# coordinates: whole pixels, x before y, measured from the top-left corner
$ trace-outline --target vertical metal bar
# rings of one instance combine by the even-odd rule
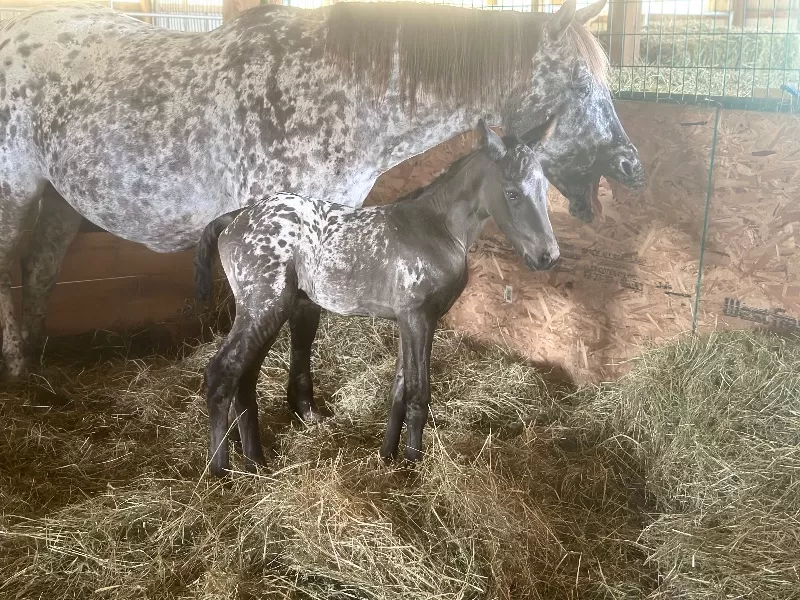
[[[756,66],[758,63],[757,56],[758,58],[759,33],[761,13],[761,0],[758,0],[756,20],[755,45],[753,67],[753,77],[751,85],[751,92],[750,96],[752,105],[755,106],[755,87],[757,74]]]
[[[686,79],[686,72],[688,71],[688,67],[687,63],[688,59],[688,50],[689,28],[689,9],[687,4],[687,12],[685,20],[684,41],[684,47],[682,70],[682,96],[686,95],[685,81]]]
[[[644,67],[642,76],[643,84],[643,91],[648,91],[647,71],[650,60],[650,29],[652,21],[652,10],[648,10],[647,23],[647,28],[645,32],[644,39],[646,50],[645,54]],[[652,0],[648,0],[648,6],[652,8]],[[634,48],[635,53],[638,48]]]
[[[737,63],[737,91],[736,96],[741,98],[741,88],[743,77],[743,63],[745,34],[745,27],[747,16],[747,0],[743,0],[741,22],[741,30],[739,33],[739,49]]]
[[[732,20],[729,13],[729,18],[725,36],[725,50],[723,63],[722,82],[722,96],[727,96],[727,76],[729,68],[729,44],[732,27]],[[734,5],[730,4],[729,3],[729,12]]]
[[[696,333],[698,320],[705,252],[706,246],[711,199],[713,195],[714,165],[719,122],[721,108],[718,104],[715,111],[714,127],[712,140],[706,196],[700,252],[697,281],[696,281],[694,306],[692,322],[692,335]]]
[[[675,44],[676,32],[677,10],[678,1],[673,1],[673,16],[671,26],[671,47],[670,54],[669,75],[668,92],[671,96],[673,92],[672,83],[672,78],[675,67]]]
[[[663,60],[662,49],[662,36],[664,25],[664,21],[663,0],[661,0],[661,12],[659,22],[658,39],[657,64],[657,72],[655,93],[658,94],[660,85],[662,64]],[[648,32],[649,30],[650,22],[648,22]]]
[[[772,18],[771,16],[772,24],[769,40],[769,48],[767,68],[767,75],[765,97],[764,106],[766,106],[770,93],[770,82],[773,65],[772,64],[772,47],[774,39],[775,29],[775,24],[777,12],[776,0],[773,0]]]
[[[713,0],[714,4],[713,3],[712,17],[713,21],[711,37],[711,50],[709,75],[708,84],[708,91],[709,95],[715,95],[716,90],[713,89],[713,84],[715,72],[716,47],[717,43],[716,31],[718,0]]]
[[[697,64],[695,70],[695,100],[696,102],[699,94],[700,94],[701,68],[701,61],[702,39],[703,28],[704,6],[702,2],[700,5],[700,12],[696,52],[696,60]]]

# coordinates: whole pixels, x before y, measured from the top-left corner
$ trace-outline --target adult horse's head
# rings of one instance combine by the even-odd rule
[[[605,51],[584,24],[599,14],[607,0],[576,10],[575,0],[566,0],[555,14],[473,10],[438,5],[398,3],[336,3],[330,9],[326,49],[358,88],[397,119],[382,129],[398,132],[387,145],[394,157],[398,147],[409,152],[415,141],[431,145],[452,136],[455,129],[478,114],[491,114],[491,125],[501,125],[506,134],[531,144],[530,134],[552,117],[568,112],[570,119],[560,122],[547,147],[546,174],[569,199],[573,214],[591,220],[587,189],[590,174],[618,174],[621,182],[636,185],[644,176],[635,148],[629,143],[616,116],[608,92],[608,62]],[[401,105],[418,118],[399,123],[398,109]],[[413,121],[423,129],[412,134],[407,133]]]
[[[503,124],[506,134],[532,144],[536,141],[531,136],[547,117],[558,113],[559,117],[554,131],[541,145],[537,152],[546,176],[568,200],[571,215],[588,222],[594,217],[592,206],[596,203],[600,175],[612,177],[624,185],[637,188],[644,184],[645,174],[637,150],[628,138],[615,112],[607,81],[608,62],[604,50],[584,24],[598,15],[606,2],[602,0],[575,12],[574,2],[568,0],[542,27],[542,39],[533,58],[530,82],[524,81],[512,90],[503,106]]]
[[[630,188],[641,188],[645,182],[645,172],[637,151],[625,132],[617,116],[609,90],[584,71],[577,79],[586,89],[582,96],[567,105],[559,117],[552,135],[537,145],[537,154],[548,179],[569,201],[570,215],[590,223],[594,217],[594,209],[599,206],[598,194],[600,176],[609,177]]]
[[[507,143],[485,125],[482,119],[478,124],[476,131],[479,145],[482,151],[496,164],[499,184],[481,187],[481,204],[492,217],[516,252],[521,256],[529,269],[536,271],[550,269],[560,257],[559,247],[550,221],[547,204],[547,183],[535,151],[531,147],[517,142]],[[550,135],[557,119],[553,119],[531,132],[532,137],[537,141]],[[486,181],[495,182],[494,177],[487,177]]]

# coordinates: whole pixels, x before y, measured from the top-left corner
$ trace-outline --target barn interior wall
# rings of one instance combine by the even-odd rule
[[[523,266],[497,228],[491,222],[469,256],[470,284],[446,318],[447,325],[483,340],[501,344],[539,364],[554,367],[577,381],[596,381],[617,377],[629,367],[626,362],[650,342],[659,342],[693,329],[764,327],[785,332],[800,332],[800,256],[800,118],[793,115],[721,110],[714,144],[715,110],[703,107],[618,101],[618,114],[647,167],[648,185],[638,193],[604,181],[601,190],[602,213],[589,225],[570,218],[565,200],[551,188],[551,217],[563,252],[559,266],[550,272],[532,273]],[[67,255],[49,309],[47,325],[50,335],[82,333],[96,329],[121,330],[148,325],[185,323],[192,296],[192,252],[162,255],[104,232],[81,232]],[[472,134],[461,135],[384,173],[366,201],[370,205],[390,202],[437,177],[449,164],[472,149]],[[694,313],[701,256],[703,265],[696,323]],[[712,146],[716,148],[710,197],[708,190]],[[708,198],[708,225],[702,245]]]
[[[707,331],[716,328],[765,328],[788,333],[800,333],[800,262],[797,255],[800,219],[800,119],[793,115],[721,110],[715,139],[715,108],[634,102],[617,102],[618,114],[648,169],[648,185],[638,193],[605,181],[601,188],[602,214],[591,224],[582,224],[569,216],[566,202],[554,188],[550,192],[551,217],[563,254],[558,268],[546,273],[532,273],[522,265],[496,227],[489,225],[470,256],[470,285],[446,318],[450,326],[484,340],[502,344],[542,366],[555,368],[577,381],[597,381],[617,377],[629,368],[629,360],[646,346],[692,330]],[[471,137],[460,136],[382,176],[367,203],[383,203],[432,180],[448,163],[471,149]],[[709,181],[712,147],[716,147],[710,194]],[[703,239],[706,205],[709,209],[705,245]],[[697,288],[702,255],[703,275]]]

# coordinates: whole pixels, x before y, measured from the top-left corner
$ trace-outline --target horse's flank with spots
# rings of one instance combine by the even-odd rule
[[[200,34],[168,32],[96,5],[62,5],[32,10],[5,23],[0,31],[0,318],[3,329],[3,353],[9,372],[17,377],[26,371],[23,343],[30,351],[38,346],[46,304],[64,254],[83,217],[114,234],[163,253],[192,248],[205,225],[218,216],[281,189],[354,206],[360,205],[377,177],[392,166],[470,128],[479,116],[521,138],[551,115],[570,109],[585,139],[577,140],[563,124],[549,142],[549,165],[558,164],[560,181],[591,181],[604,174],[634,185],[641,181],[642,167],[614,112],[603,78],[604,54],[583,24],[599,12],[606,0],[577,11],[573,0],[567,0],[555,15],[484,11],[418,4],[340,4],[315,11],[276,6],[257,7],[210,33]],[[23,275],[23,323],[20,331],[11,302],[10,271],[24,220],[39,205],[40,209]],[[587,188],[569,198],[574,215],[591,218]],[[598,102],[603,104],[603,119],[585,120]],[[367,56],[375,65],[370,72],[357,71]],[[432,58],[439,55],[459,60],[454,66]]]
[[[447,172],[419,193],[391,205],[357,209],[287,194],[277,194],[244,209],[231,222],[229,215],[219,219],[227,226],[219,237],[219,255],[236,301],[236,316],[230,332],[205,370],[205,383],[210,422],[211,473],[222,476],[228,467],[227,435],[229,410],[232,403],[248,468],[264,463],[258,428],[256,385],[262,363],[284,322],[292,320],[299,305],[305,313],[325,309],[343,315],[370,316],[398,321],[400,340],[392,405],[381,455],[388,460],[397,456],[402,424],[407,424],[406,458],[415,462],[422,454],[422,432],[428,416],[430,353],[436,321],[449,310],[464,289],[468,279],[467,254],[490,216],[531,270],[549,269],[560,256],[547,211],[547,183],[534,151],[521,143],[510,148],[481,121],[478,126],[480,149],[451,166]],[[319,418],[312,397],[289,394],[290,407],[305,420]],[[212,247],[220,228],[214,221],[206,229],[198,247]],[[198,271],[207,289],[212,266],[207,249]]]

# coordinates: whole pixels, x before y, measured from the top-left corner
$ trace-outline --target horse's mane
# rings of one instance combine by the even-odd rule
[[[399,52],[399,88],[401,99],[412,111],[421,90],[443,101],[457,100],[472,105],[498,105],[509,84],[530,75],[532,59],[539,45],[543,26],[548,17],[541,13],[525,13],[513,11],[489,11],[449,6],[406,2],[337,3],[327,10],[326,53],[350,78],[358,83],[362,94],[374,101],[383,97],[392,81],[395,51]],[[608,57],[595,37],[583,25],[571,24],[567,37],[600,82],[607,84]]]
[[[461,172],[466,163],[478,154],[483,151],[483,148],[478,148],[454,161],[439,175],[431,182],[416,189],[398,198],[395,202],[404,202],[419,198],[426,194],[433,192],[448,182]]]

